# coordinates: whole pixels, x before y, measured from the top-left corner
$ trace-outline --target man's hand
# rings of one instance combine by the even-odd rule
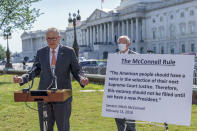
[[[81,79],[80,83],[84,86],[88,85],[89,81],[88,78],[85,77]]]
[[[16,83],[21,83],[22,82],[22,78],[17,75],[13,77],[13,82]]]

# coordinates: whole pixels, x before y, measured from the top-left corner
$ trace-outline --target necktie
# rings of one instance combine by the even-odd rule
[[[52,57],[51,66],[55,66],[56,62],[55,51],[56,50],[52,49]]]

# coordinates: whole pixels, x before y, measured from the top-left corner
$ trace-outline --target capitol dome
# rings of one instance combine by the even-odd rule
[[[164,0],[121,0],[121,2],[119,8],[123,8],[127,6],[128,6],[139,3],[144,2],[148,3],[151,2],[160,2]]]

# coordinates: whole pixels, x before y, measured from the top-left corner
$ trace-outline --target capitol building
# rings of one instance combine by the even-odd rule
[[[76,28],[77,34],[77,39],[79,47],[79,55],[88,58],[104,59],[107,58],[108,53],[113,53],[118,51],[117,40],[119,36],[124,35],[129,36],[131,40],[131,44],[130,48],[135,51],[139,53],[144,54],[150,50],[157,54],[179,54],[189,52],[197,52],[197,0],[121,0],[120,5],[112,9],[95,9],[89,17],[84,21],[79,21]],[[45,35],[45,31],[37,31],[33,32],[25,32],[21,35],[22,43],[22,49],[23,57],[28,56],[31,60],[35,55],[38,49],[47,45]],[[72,26],[68,26],[65,30],[60,31],[62,36],[61,44],[72,47],[74,39],[74,32]]]

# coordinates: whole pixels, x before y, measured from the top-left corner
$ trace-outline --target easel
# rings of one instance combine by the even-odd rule
[[[156,126],[161,127],[163,127],[167,130],[165,131],[168,131],[168,124],[166,123],[163,124],[165,125],[161,125],[150,122],[132,122],[128,120],[125,121],[125,126],[124,131],[126,131],[127,125],[129,123],[142,124],[147,124],[154,125],[155,127],[155,131],[157,131],[157,130]]]

